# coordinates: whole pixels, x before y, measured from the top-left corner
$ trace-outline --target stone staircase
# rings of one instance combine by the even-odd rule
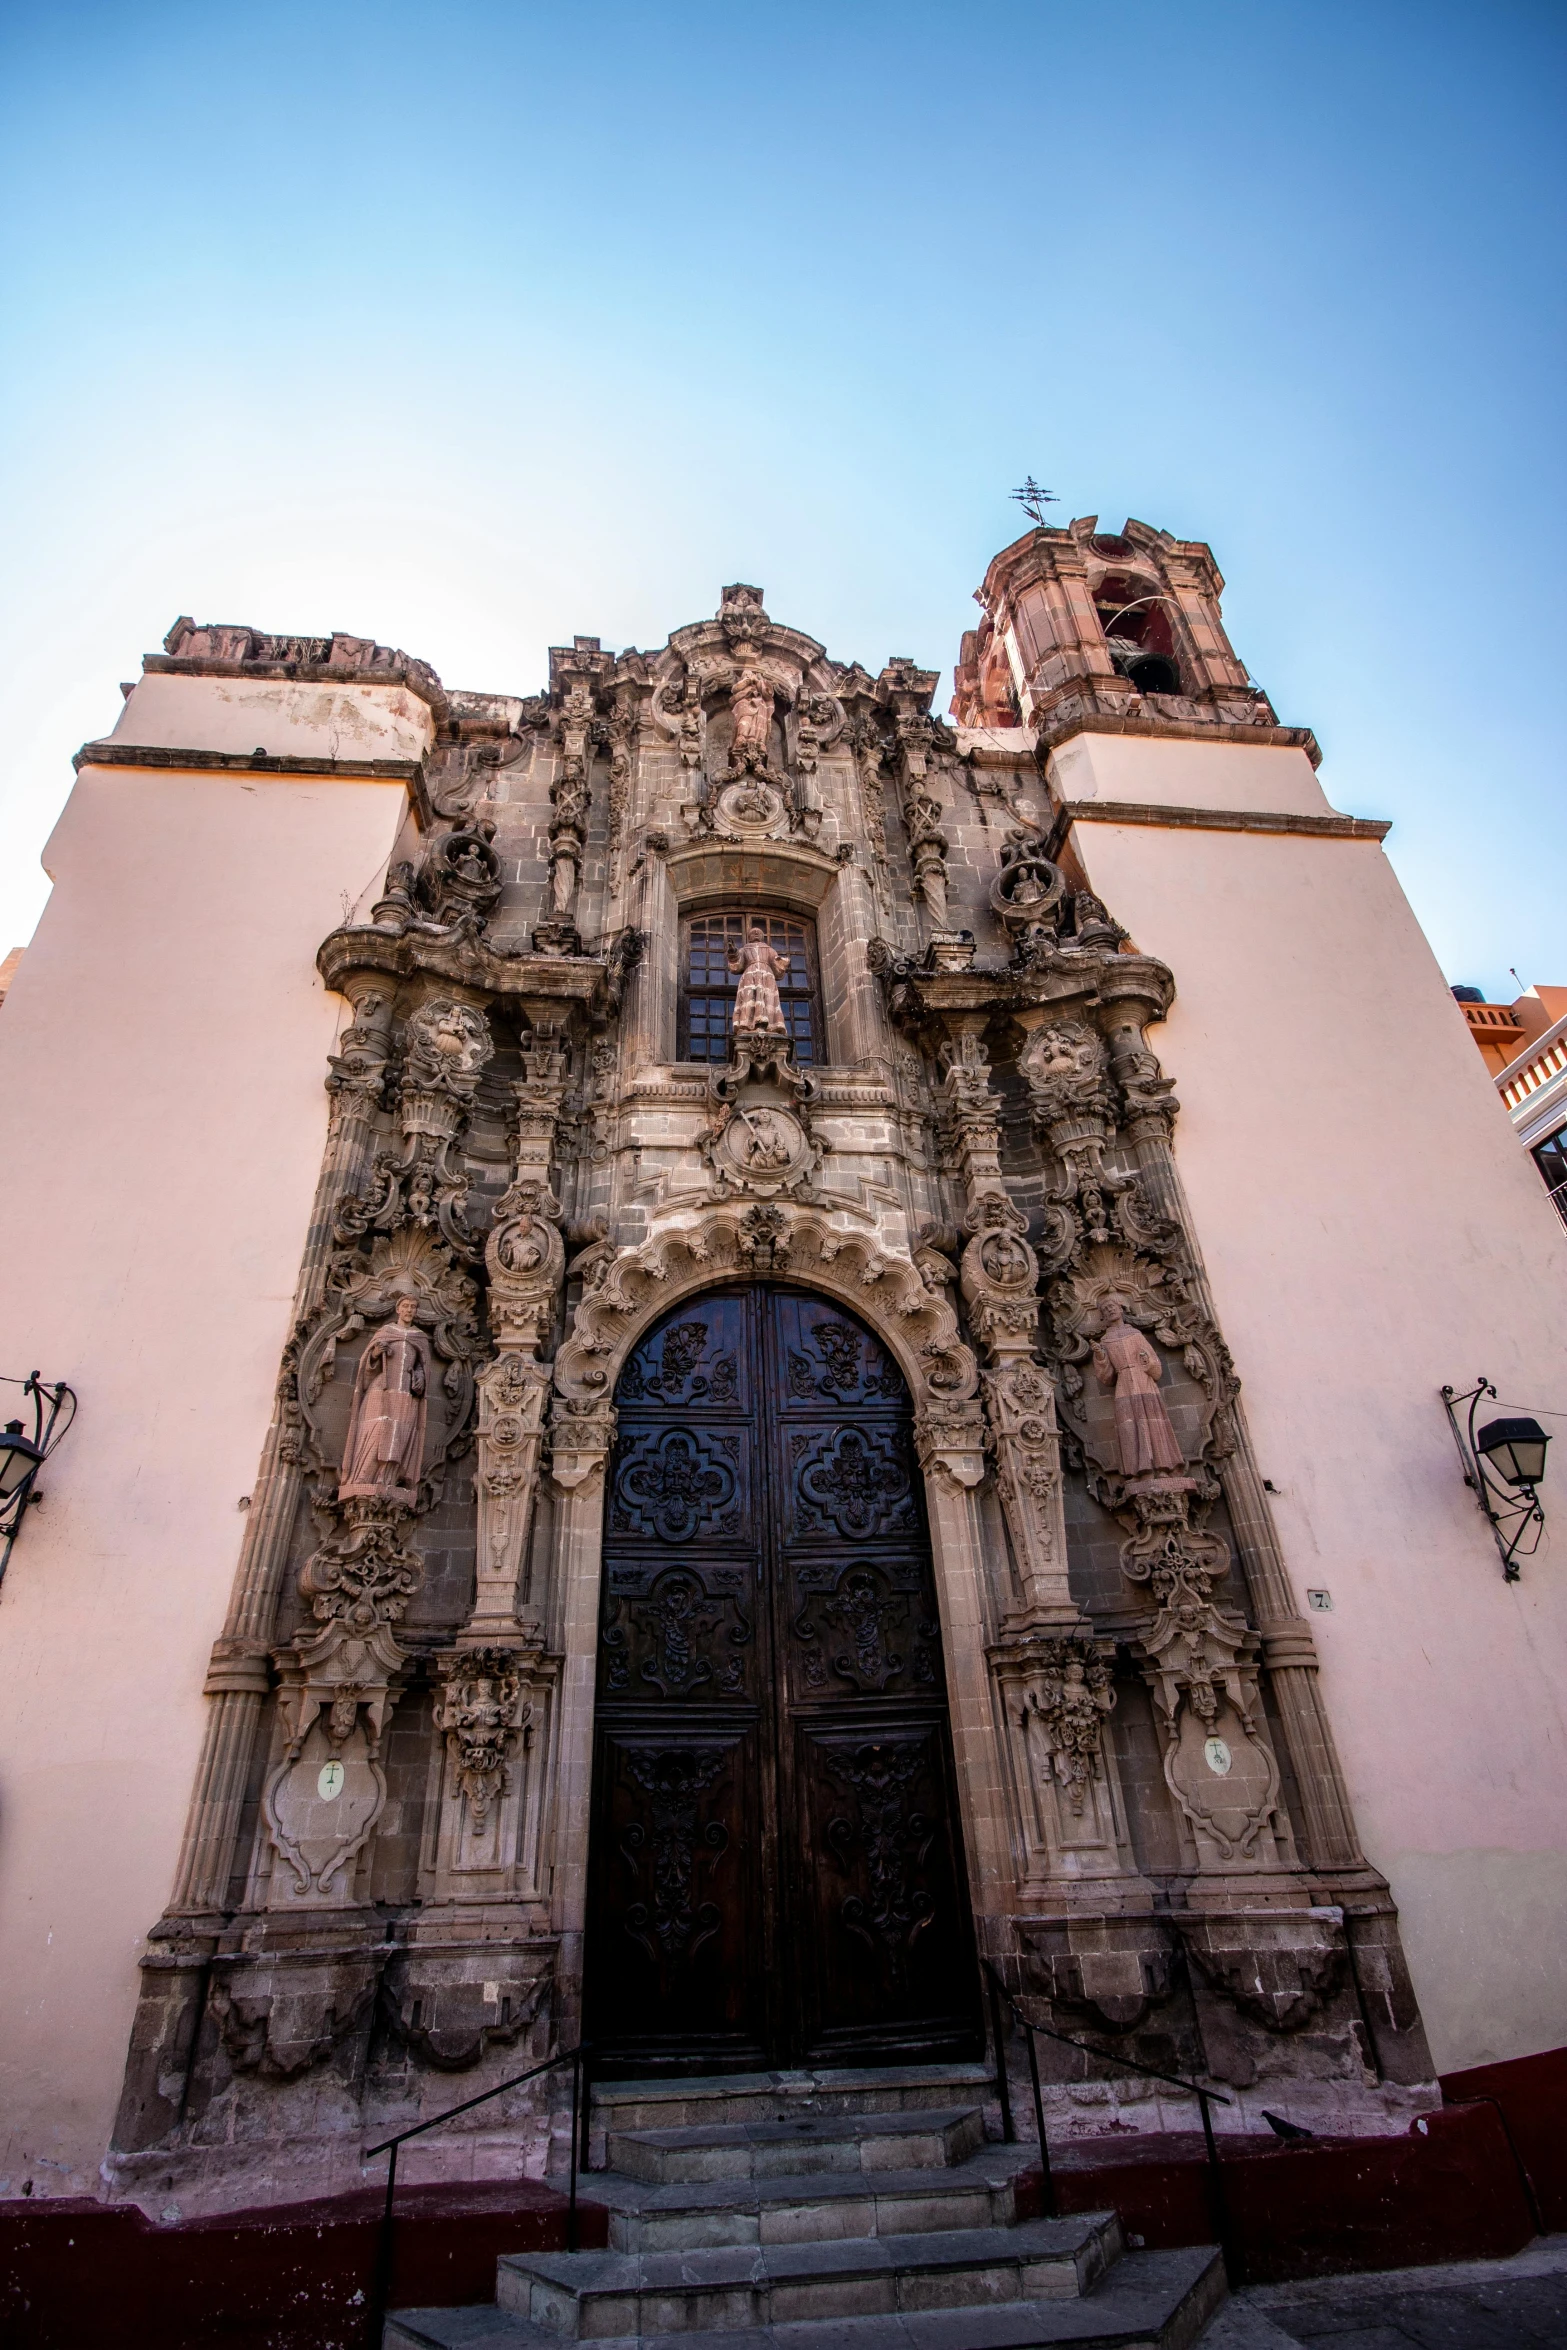
[[[583,2178],[584,2191],[611,2214],[608,2250],[508,2255],[499,2260],[495,2303],[476,2308],[397,2311],[386,2323],[385,2350],[559,2350],[563,2342],[593,2341],[604,2350],[669,2350],[698,2333],[708,2350],[1019,2350],[1066,2343],[1088,2350],[1185,2350],[1226,2294],[1223,2262],[1212,2248],[1129,2252],[1115,2212],[1019,2222],[1013,2184],[1035,2150],[986,2142],[983,2110],[988,2078],[977,2065],[594,2085],[595,2158],[610,2165]]]

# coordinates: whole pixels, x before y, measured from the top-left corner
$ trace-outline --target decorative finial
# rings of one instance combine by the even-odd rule
[[[1042,509],[1047,504],[1060,502],[1055,494],[1041,488],[1031,474],[1026,477],[1023,485],[1009,493],[1010,497],[1022,506],[1036,526],[1043,527],[1046,519]]]

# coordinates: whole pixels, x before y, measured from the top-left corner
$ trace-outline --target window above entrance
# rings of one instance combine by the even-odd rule
[[[789,957],[789,972],[779,979],[780,998],[797,1065],[810,1066],[819,1058],[820,1021],[814,926],[806,920],[751,907],[693,915],[682,924],[682,973],[678,1058],[693,1061],[726,1061],[738,978],[728,965],[729,946],[740,947],[749,925],[762,924],[775,953]]]

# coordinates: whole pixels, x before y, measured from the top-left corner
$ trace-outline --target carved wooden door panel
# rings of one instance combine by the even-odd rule
[[[966,2054],[977,2046],[972,1945],[959,1844],[938,1622],[908,1396],[897,1367],[862,1325],[818,1296],[762,1286],[703,1295],[671,1313],[633,1353],[618,1388],[619,1432],[608,1482],[598,1684],[586,2028],[616,2069],[689,2069],[889,2060],[904,2054]]]

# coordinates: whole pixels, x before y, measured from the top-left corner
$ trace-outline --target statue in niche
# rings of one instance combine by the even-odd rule
[[[361,1356],[355,1378],[352,1408],[339,1487],[339,1499],[379,1498],[414,1506],[423,1454],[427,1413],[426,1395],[433,1369],[429,1339],[415,1326],[416,1300],[406,1293],[399,1298],[393,1318],[380,1326]]]
[[[761,1029],[776,1034],[787,1034],[778,983],[790,971],[790,958],[771,948],[763,925],[752,922],[743,946],[730,945],[726,953],[730,970],[741,974],[732,1023],[734,1031]]]
[[[730,706],[733,725],[730,768],[737,773],[750,766],[767,764],[774,705],[773,687],[758,662],[755,649],[744,645],[736,652],[740,666],[730,690]]]
[[[1162,1360],[1148,1340],[1125,1320],[1122,1300],[1111,1296],[1103,1308],[1103,1330],[1093,1349],[1092,1367],[1101,1387],[1113,1388],[1117,1442],[1122,1474],[1129,1477],[1180,1471],[1186,1463],[1159,1388],[1163,1370]]]

